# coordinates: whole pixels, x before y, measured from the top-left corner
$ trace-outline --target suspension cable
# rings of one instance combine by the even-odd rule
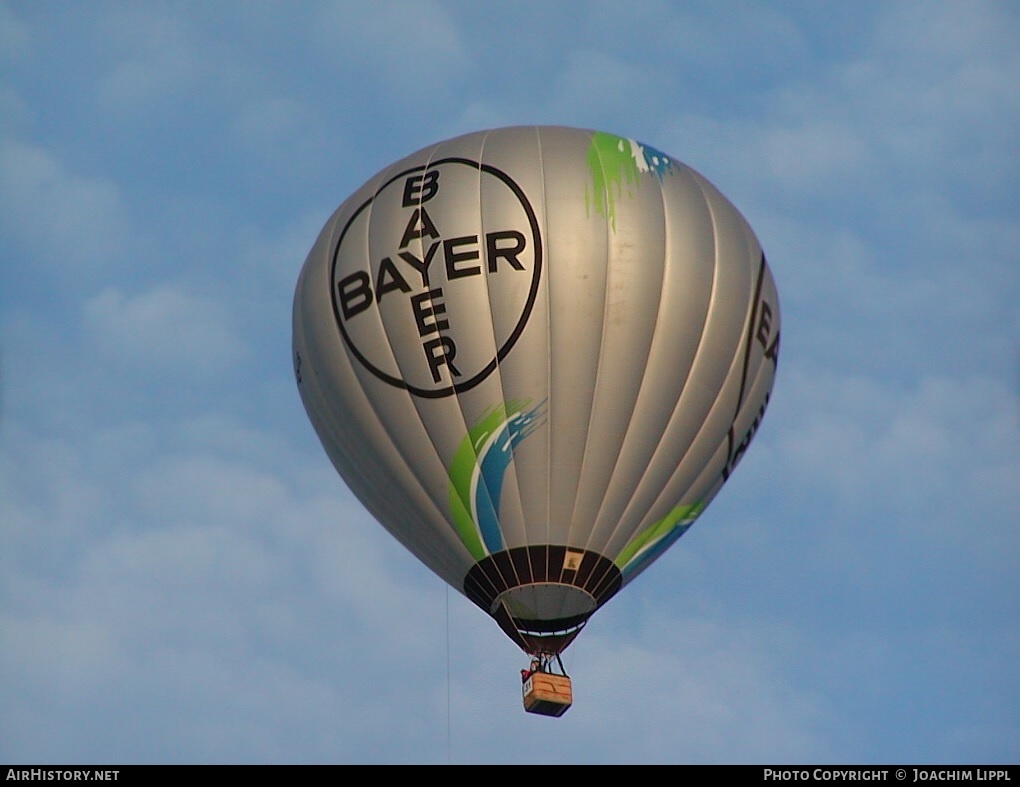
[[[446,656],[447,666],[446,684],[447,702],[447,765],[452,764],[451,704],[451,674],[450,621],[450,586],[444,582],[446,590]]]

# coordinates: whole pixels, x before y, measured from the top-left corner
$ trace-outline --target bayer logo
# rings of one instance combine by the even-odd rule
[[[386,181],[373,197],[358,205],[340,233],[333,257],[331,290],[336,321],[348,349],[375,377],[420,396],[434,398],[466,390],[483,381],[512,348],[526,325],[538,291],[542,265],[542,244],[536,216],[524,192],[504,171],[468,159],[447,158],[401,172]]]

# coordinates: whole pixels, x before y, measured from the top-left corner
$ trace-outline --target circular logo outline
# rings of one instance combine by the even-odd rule
[[[329,288],[334,316],[345,345],[365,369],[384,382],[423,398],[440,398],[470,390],[488,377],[513,348],[523,332],[530,318],[537,297],[542,275],[543,250],[541,233],[535,212],[521,187],[505,172],[491,165],[459,157],[447,157],[399,172],[379,187],[374,194],[356,209],[340,233],[333,251],[329,273]],[[414,173],[421,172],[449,163],[465,165],[495,177],[511,190],[526,214],[531,230],[534,246],[534,268],[530,289],[519,319],[505,342],[497,350],[496,355],[469,379],[444,388],[430,389],[417,387],[376,367],[358,348],[347,332],[337,301],[336,282],[336,271],[339,253],[348,230],[361,213],[391,184]]]

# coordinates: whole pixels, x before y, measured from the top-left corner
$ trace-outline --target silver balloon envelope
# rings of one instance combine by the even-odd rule
[[[293,319],[294,362],[301,398],[325,450],[348,486],[377,520],[424,564],[494,618],[511,639],[529,653],[558,654],[571,642],[592,614],[684,534],[725,482],[752,440],[770,398],[779,348],[780,316],[775,283],[754,233],[736,208],[698,172],[649,146],[611,134],[561,127],[514,127],[473,133],[426,147],[376,174],[334,212],[311,250],[297,283]]]

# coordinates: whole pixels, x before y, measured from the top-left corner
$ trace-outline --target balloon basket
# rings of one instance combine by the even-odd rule
[[[561,716],[568,710],[572,703],[571,679],[567,676],[541,672],[535,672],[527,679],[523,686],[523,704],[526,712],[542,715],[557,717]]]

